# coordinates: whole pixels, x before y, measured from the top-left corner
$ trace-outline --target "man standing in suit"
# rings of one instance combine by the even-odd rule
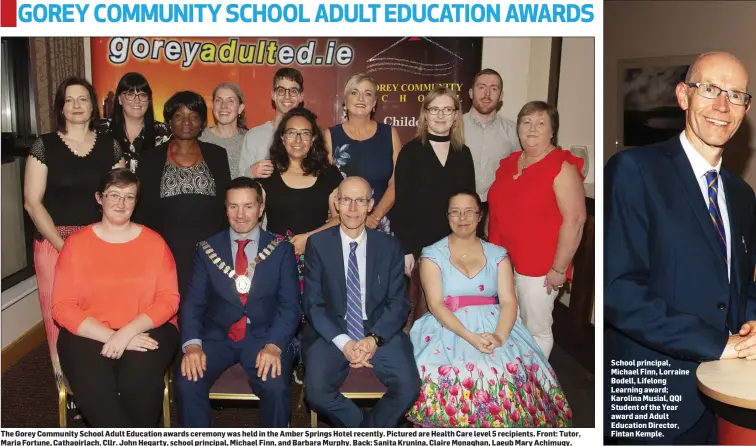
[[[260,428],[286,428],[291,414],[290,388],[291,368],[296,354],[292,341],[300,320],[299,284],[292,245],[259,228],[258,223],[264,211],[262,189],[256,181],[241,176],[230,182],[226,192],[226,213],[231,227],[198,244],[187,295],[181,300],[179,319],[184,354],[181,364],[181,376],[177,378],[179,409],[184,427],[210,427],[210,412],[209,391],[216,379],[228,368],[239,363],[247,373],[252,390],[260,399]]]
[[[360,177],[348,177],[339,186],[336,203],[341,225],[310,236],[306,246],[303,306],[308,323],[303,334],[306,370],[305,385],[308,402],[318,412],[326,416],[336,425],[350,428],[363,427],[396,428],[401,418],[419,396],[420,382],[410,340],[402,330],[409,316],[410,304],[405,290],[404,273],[404,253],[395,237],[365,227],[366,219],[374,204],[369,183]],[[351,368],[372,367],[376,376],[387,388],[386,393],[370,412],[363,414],[356,404],[338,392]]]
[[[721,167],[723,148],[737,130],[750,107],[747,72],[739,60],[727,53],[708,53],[700,56],[690,68],[684,82],[677,85],[675,91],[679,105],[685,112],[685,131],[670,140],[649,146],[622,151],[611,158],[605,167],[605,287],[606,435],[620,442],[678,444],[704,444],[712,438],[714,418],[705,398],[697,391],[696,368],[703,361],[733,358],[756,359],[756,317],[747,310],[748,292],[754,273],[753,255],[755,250],[754,217],[756,206],[753,190],[742,179]],[[678,374],[670,376],[651,376],[666,379],[666,391],[681,400],[671,404],[675,409],[653,410],[655,405],[638,405],[641,409],[629,412],[616,397],[625,397],[611,381],[634,372],[645,370],[670,370]],[[612,428],[615,414],[666,414],[670,429],[645,429],[662,432],[663,437],[651,438],[632,435],[637,430]],[[642,360],[660,361],[653,367],[640,366]]]

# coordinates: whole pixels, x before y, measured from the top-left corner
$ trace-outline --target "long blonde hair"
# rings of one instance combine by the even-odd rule
[[[461,110],[461,103],[458,97],[449,89],[443,86],[439,86],[428,92],[423,101],[418,122],[418,127],[416,137],[420,139],[423,144],[427,144],[429,131],[425,112],[429,104],[439,97],[446,95],[452,99],[457,116],[450,130],[451,150],[460,150],[464,145],[464,128]]]

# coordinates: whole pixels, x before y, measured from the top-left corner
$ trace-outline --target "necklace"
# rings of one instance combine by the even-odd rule
[[[533,165],[540,161],[551,152],[555,148],[551,147],[547,149],[533,161],[529,165],[525,166],[526,160],[526,155],[524,151],[520,155],[517,162],[518,171],[513,177],[513,179],[518,179],[523,173],[524,169]]]
[[[242,294],[247,294],[251,287],[251,278],[257,265],[260,261],[265,260],[284,239],[275,239],[254,258],[249,263],[248,267],[242,275],[236,273],[232,263],[225,264],[210,245],[205,241],[200,242],[199,245],[205,252],[209,258],[219,269],[222,273],[226,275],[234,281],[238,292]]]

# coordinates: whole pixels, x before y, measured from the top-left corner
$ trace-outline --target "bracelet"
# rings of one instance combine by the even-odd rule
[[[558,270],[553,267],[555,266],[551,266],[550,269],[551,270],[561,275],[566,275],[566,271],[564,272]]]

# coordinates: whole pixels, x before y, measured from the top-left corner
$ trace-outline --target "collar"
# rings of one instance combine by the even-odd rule
[[[362,233],[356,238],[358,239],[353,239],[348,235],[344,232],[343,228],[340,227],[339,230],[341,236],[342,244],[348,245],[351,242],[357,242],[359,247],[363,244],[367,237],[367,229],[364,227]]]
[[[716,166],[711,166],[705,159],[692,145],[687,138],[684,131],[680,135],[680,141],[687,157],[692,167],[696,178],[701,178],[708,172],[712,170],[716,170],[719,176],[722,163],[721,157]]]
[[[245,238],[259,243],[260,237],[260,228],[258,224],[249,235]],[[229,228],[230,238],[232,243],[243,238],[231,228]]]
[[[486,127],[490,125],[495,122],[498,118],[498,112],[495,110],[493,111],[489,120],[485,123],[483,123],[479,120],[478,115],[473,112],[474,108],[471,108],[466,115],[468,115],[472,122],[481,127]]]

